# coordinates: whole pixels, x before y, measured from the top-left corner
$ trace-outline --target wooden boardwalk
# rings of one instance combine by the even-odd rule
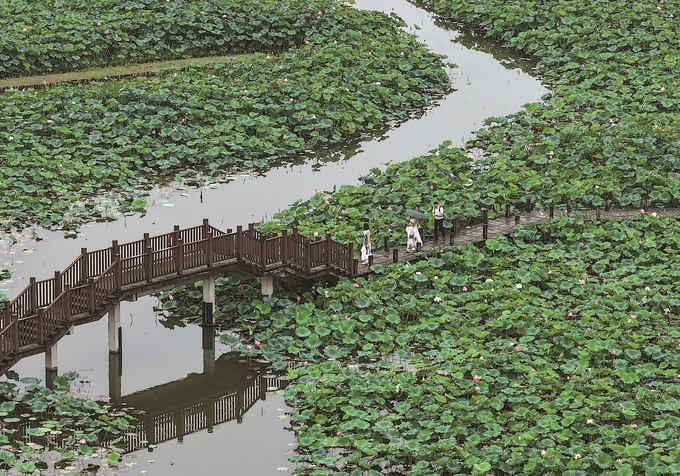
[[[63,271],[55,271],[54,278],[38,281],[32,277],[28,286],[14,300],[5,302],[0,312],[0,374],[7,370],[22,357],[43,352],[64,335],[72,325],[98,320],[116,304],[130,295],[146,294],[219,275],[269,276],[275,274],[287,274],[310,280],[320,280],[365,276],[371,273],[370,264],[388,265],[397,262],[412,262],[423,258],[435,247],[459,246],[467,243],[482,242],[489,237],[510,234],[517,225],[542,222],[568,214],[572,211],[551,209],[526,212],[488,220],[484,211],[483,223],[456,230],[453,239],[448,235],[446,241],[424,238],[420,253],[406,253],[403,245],[393,248],[387,242],[381,252],[374,236],[372,261],[367,265],[360,264],[354,256],[354,246],[335,242],[330,236],[309,238],[301,236],[295,228],[291,234],[285,230],[279,235],[266,236],[255,229],[253,223],[245,230],[240,227],[224,232],[213,227],[206,220],[199,226],[181,230],[176,226],[172,232],[153,237],[146,233],[142,240],[119,245],[114,239],[111,247],[93,252],[83,248],[79,257]],[[598,210],[584,212],[593,219],[626,219],[638,215],[640,210]],[[679,218],[680,209],[649,209],[648,213]]]

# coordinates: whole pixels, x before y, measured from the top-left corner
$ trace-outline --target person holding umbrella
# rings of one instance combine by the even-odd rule
[[[411,248],[416,249],[418,243],[422,245],[422,241],[418,229],[417,218],[426,218],[426,215],[418,211],[410,210],[406,211],[406,215],[410,217],[409,222],[408,220],[406,229],[407,237],[407,246],[406,251],[409,252]]]

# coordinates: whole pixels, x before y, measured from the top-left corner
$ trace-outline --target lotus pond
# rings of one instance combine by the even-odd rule
[[[314,3],[314,12],[302,8],[299,2],[277,3],[276,9],[295,9],[295,17],[305,17],[304,34],[293,48],[287,43],[275,53],[262,54],[243,62],[225,62],[170,68],[151,78],[95,82],[85,85],[66,85],[38,90],[7,90],[1,95],[0,119],[0,214],[3,232],[36,224],[46,228],[73,228],[93,218],[106,219],[107,209],[97,204],[106,193],[114,205],[129,211],[145,209],[144,191],[158,181],[192,179],[201,174],[214,175],[235,170],[264,171],[283,160],[293,160],[313,147],[325,149],[410,117],[414,110],[420,110],[449,90],[449,82],[442,56],[433,53],[400,27],[405,25],[395,17],[325,1]],[[247,31],[244,35],[276,42],[279,29],[262,26],[266,33]],[[270,4],[262,4],[263,8],[275,8]],[[299,30],[290,31],[293,39]]]

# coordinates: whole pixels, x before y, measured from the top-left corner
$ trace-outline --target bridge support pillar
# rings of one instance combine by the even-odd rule
[[[203,365],[203,371],[204,375],[213,375],[215,372],[215,332],[213,327],[203,327],[202,332]]]
[[[270,274],[266,275],[263,275],[261,282],[261,296],[271,297],[273,296],[274,288],[274,276]]]
[[[108,313],[108,335],[109,353],[117,353],[121,352],[121,339],[122,335],[120,302],[117,302]]]
[[[47,372],[52,371],[56,372],[58,367],[57,350],[57,344],[56,342],[45,351],[45,368]]]
[[[215,296],[215,276],[208,276],[203,281],[203,290],[202,313],[202,326],[214,326],[214,308],[216,299]]]
[[[121,383],[122,379],[122,352],[109,354],[109,397],[111,403],[121,403],[122,397]]]

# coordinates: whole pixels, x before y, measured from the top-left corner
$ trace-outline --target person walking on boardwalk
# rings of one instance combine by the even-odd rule
[[[417,220],[415,217],[411,217],[407,223],[406,231],[407,235],[407,246],[406,250],[407,252],[411,250],[412,247],[414,252],[419,242],[422,246],[422,241],[418,229],[417,225]]]
[[[363,243],[361,249],[361,254],[362,264],[368,264],[368,257],[372,254],[371,252],[370,235],[369,224],[364,222],[363,229]]]
[[[443,227],[444,211],[438,202],[435,202],[433,207],[432,214],[434,218],[434,230],[435,242],[438,238],[438,231],[441,231],[442,240],[444,240],[444,229]]]

